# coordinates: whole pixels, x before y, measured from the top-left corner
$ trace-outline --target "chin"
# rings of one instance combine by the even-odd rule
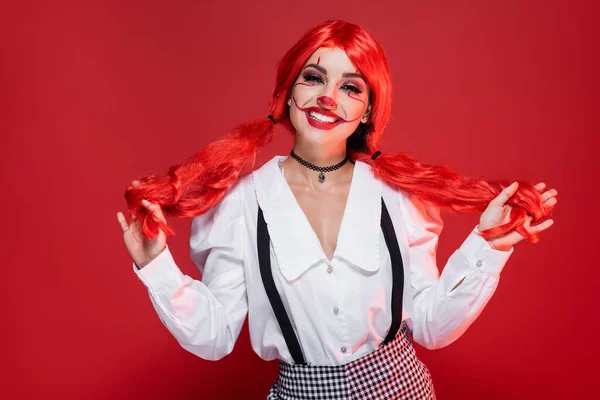
[[[339,127],[329,130],[321,130],[313,127],[309,125],[300,129],[296,130],[296,134],[301,136],[305,140],[311,143],[320,144],[336,143],[341,141],[345,141],[352,132],[346,132]]]

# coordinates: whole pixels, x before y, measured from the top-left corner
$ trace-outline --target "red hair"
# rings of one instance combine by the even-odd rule
[[[295,130],[289,118],[289,109],[286,103],[296,79],[307,60],[319,48],[342,48],[366,81],[370,89],[371,114],[367,123],[361,123],[347,141],[349,158],[371,164],[376,177],[389,185],[412,193],[424,201],[444,209],[457,212],[485,210],[489,204],[511,181],[487,181],[477,178],[466,178],[446,166],[425,164],[403,153],[393,154],[382,154],[373,161],[371,157],[375,152],[390,115],[392,98],[390,72],[386,55],[377,41],[363,27],[343,21],[326,21],[308,31],[283,57],[278,65],[278,70],[269,108],[270,114],[293,134]],[[169,235],[175,234],[166,223],[154,219],[141,204],[142,199],[159,204],[165,215],[188,218],[203,214],[219,202],[229,187],[239,179],[243,171],[253,169],[257,152],[272,139],[274,132],[272,120],[267,118],[238,126],[226,136],[208,145],[182,164],[172,166],[165,176],[148,176],[141,179],[138,187],[125,192],[130,214],[140,219],[145,237],[155,238],[158,226]],[[519,181],[519,188],[507,203],[513,206],[508,224],[482,231],[482,237],[487,238],[503,234],[515,228],[532,242],[538,242],[538,235],[529,235],[521,225],[530,214],[535,222],[546,216],[552,210],[543,208],[541,195],[530,183]]]

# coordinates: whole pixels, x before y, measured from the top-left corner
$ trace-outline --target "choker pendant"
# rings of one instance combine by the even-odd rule
[[[324,172],[331,172],[336,170],[340,168],[348,162],[349,160],[347,156],[342,161],[337,164],[329,166],[324,167],[320,167],[313,164],[303,159],[296,154],[295,154],[293,150],[290,153],[291,157],[297,161],[303,166],[312,170],[319,172],[318,179],[319,183],[323,183],[326,179]]]

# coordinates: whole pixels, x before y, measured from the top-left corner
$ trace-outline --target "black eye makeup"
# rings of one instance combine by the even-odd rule
[[[362,93],[362,90],[353,85],[347,84],[343,86],[342,87],[342,88],[346,88],[351,91],[358,94]]]
[[[323,80],[318,75],[310,74],[304,74],[303,77],[306,82],[316,82],[323,83]]]
[[[305,82],[311,82],[324,83],[322,78],[318,75],[309,73],[306,73],[302,75]],[[362,93],[362,90],[356,86],[351,84],[343,84],[342,89],[350,91],[355,93],[358,94]]]

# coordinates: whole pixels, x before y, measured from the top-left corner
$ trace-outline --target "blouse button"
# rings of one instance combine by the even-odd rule
[[[333,312],[336,316],[337,315],[339,311],[340,310],[336,307],[333,308]]]
[[[342,347],[341,350],[342,353],[346,353],[347,350],[346,347]]]
[[[332,272],[332,268],[333,267],[329,266],[328,265],[327,272],[331,274]]]
[[[482,262],[481,260],[477,260],[476,265],[478,266],[476,267],[480,267],[482,266]]]

